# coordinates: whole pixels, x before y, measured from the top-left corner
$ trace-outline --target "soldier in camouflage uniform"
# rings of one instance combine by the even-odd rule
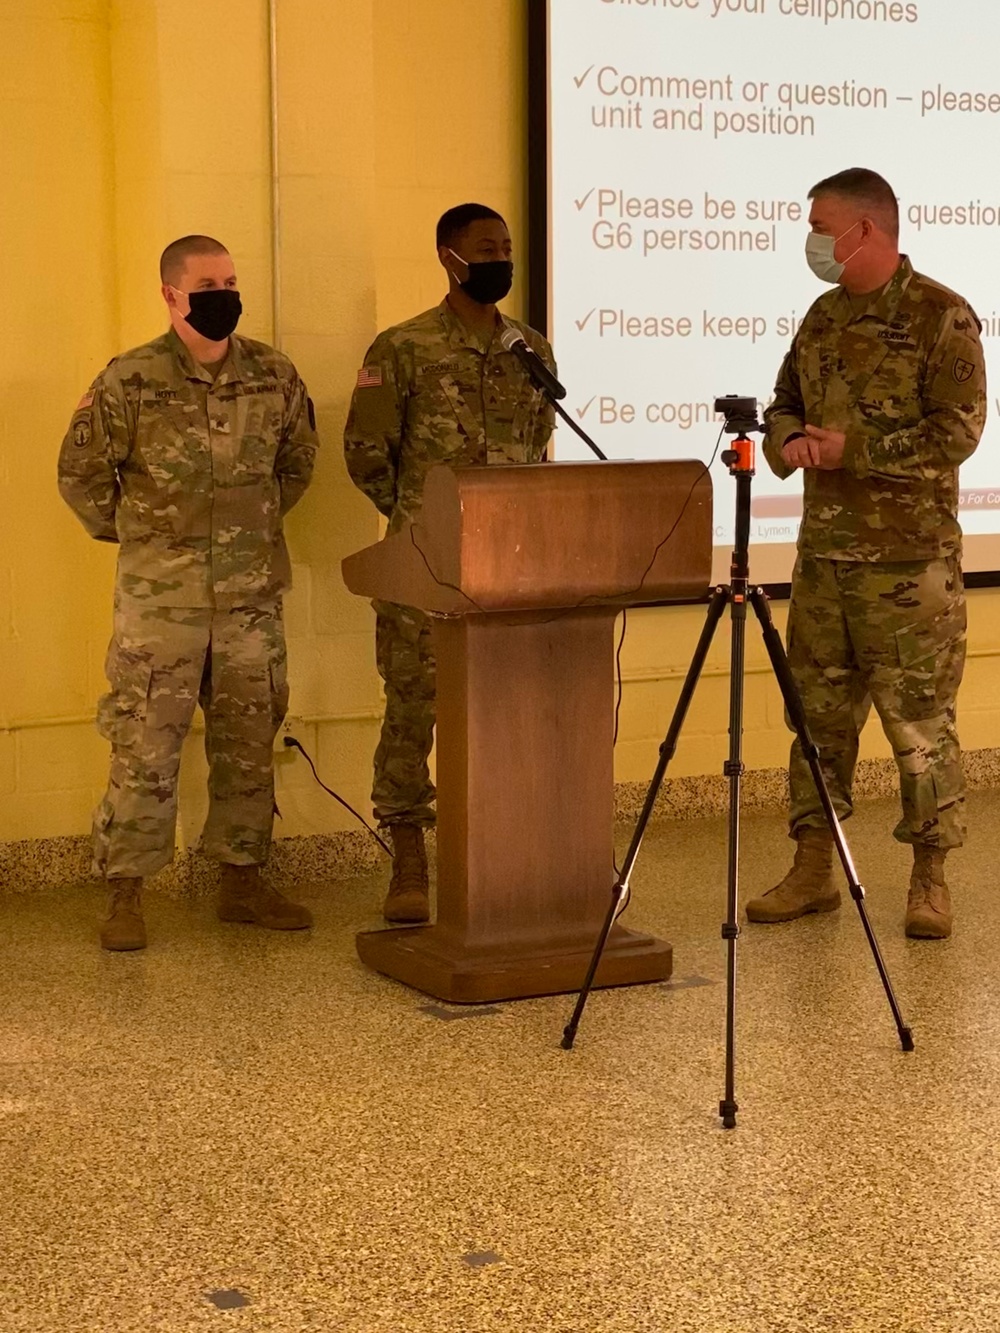
[[[978,318],[963,298],[917,273],[898,251],[898,210],[891,187],[872,171],[851,168],[814,186],[807,256],[815,274],[837,285],[813,303],[782,366],[766,420],[765,456],[779,478],[804,468],[804,505],[788,620],[788,656],[839,818],[850,816],[859,733],[873,701],[899,767],[902,813],[894,837],[913,846],[914,860],[904,929],[911,938],[944,938],[952,932],[952,910],[943,868],[946,852],[964,842],[964,793],[955,701],[964,665],[966,617],[958,517],[958,467],[977,448],[987,408]],[[796,739],[790,756],[791,835],[798,841],[794,866],[780,885],[746,905],[750,921],[778,921],[837,908],[841,899],[832,877],[832,842],[807,764]]]
[[[310,914],[262,882],[260,868],[268,856],[274,815],[273,742],[287,707],[286,661],[281,599],[291,580],[281,521],[310,482],[318,439],[307,390],[287,357],[264,344],[232,335],[241,310],[233,261],[220,242],[194,235],[171,244],[161,258],[162,291],[172,322],[166,335],[115,358],[83,394],[58,459],[60,492],[93,538],[119,544],[113,630],[106,667],[111,689],[99,702],[98,727],[112,747],[110,782],[94,818],[94,869],[109,882],[110,903],[100,936],[105,949],[141,949],[147,941],[140,900],[141,881],[169,863],[174,854],[180,748],[199,701],[205,714],[210,806],[202,841],[205,852],[223,863],[219,918],[290,930],[310,925]]]
[[[389,533],[397,531],[419,511],[426,474],[438,462],[452,465],[525,463],[543,460],[553,426],[553,410],[515,357],[500,346],[500,332],[512,324],[549,367],[555,366],[548,342],[529,327],[500,315],[495,304],[510,290],[512,271],[510,235],[500,215],[482,205],[466,204],[447,212],[437,226],[438,257],[449,277],[449,293],[439,306],[379,335],[367,353],[355,389],[345,433],[345,455],[351,478],[389,521]],[[434,824],[434,789],[427,769],[435,718],[435,670],[429,617],[413,608],[377,602],[376,657],[386,696],[385,718],[375,760],[373,804],[381,826],[389,830],[394,844],[393,873],[383,912],[390,921],[426,921],[429,915],[424,829]]]

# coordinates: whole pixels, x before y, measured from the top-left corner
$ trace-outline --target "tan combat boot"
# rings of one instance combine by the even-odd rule
[[[217,916],[222,921],[254,924],[273,930],[292,930],[308,928],[313,922],[312,913],[305,907],[291,902],[262,879],[260,865],[245,865],[223,864],[221,885],[217,906]]]
[[[390,829],[393,846],[393,867],[388,893],[383,908],[385,920],[401,923],[421,923],[429,921],[429,880],[423,828],[407,824],[391,824]]]
[[[140,893],[143,879],[135,877],[122,877],[107,880],[109,895],[108,912],[100,927],[100,943],[104,949],[112,951],[124,951],[141,950],[147,946],[147,936],[141,908]]]
[[[912,938],[943,939],[951,936],[953,921],[950,894],[944,878],[944,863],[946,850],[922,845],[913,845],[914,861],[910,884],[905,922],[905,935]]]
[[[841,896],[832,878],[833,842],[830,830],[806,827],[798,835],[793,866],[781,882],[761,896],[746,902],[746,915],[750,922],[769,923],[789,921],[810,913],[834,911],[840,906]]]

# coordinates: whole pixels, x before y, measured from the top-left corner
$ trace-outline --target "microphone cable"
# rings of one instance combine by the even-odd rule
[[[694,493],[704,476],[711,474],[725,430],[725,423],[723,423],[708,463],[702,465],[702,470],[695,478],[676,518],[665,536],[657,543],[637,585],[622,592],[619,596],[631,597],[642,591],[645,580],[653,566],[660,551],[672,537],[683,519]],[[462,588],[439,577],[431,565],[428,556],[416,539],[415,528],[412,523],[409,528],[411,543],[420,556],[433,581],[439,586],[457,593],[467,601],[474,610],[482,614],[495,614],[482,606]],[[548,624],[587,606],[605,604],[608,599],[596,594],[589,594],[569,607],[562,608],[554,615],[537,623]],[[519,608],[520,614],[532,608]]]

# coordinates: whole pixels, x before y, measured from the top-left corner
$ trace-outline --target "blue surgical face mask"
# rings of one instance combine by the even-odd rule
[[[839,283],[847,262],[859,252],[861,245],[841,263],[834,256],[834,250],[837,243],[855,227],[861,225],[859,220],[836,238],[811,232],[807,237],[805,251],[808,265],[812,272],[822,281],[830,283]]]

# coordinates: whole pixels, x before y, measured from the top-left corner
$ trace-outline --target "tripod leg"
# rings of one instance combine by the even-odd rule
[[[738,878],[742,776],[744,771],[742,757],[746,608],[745,597],[737,596],[731,604],[731,657],[730,678],[729,755],[724,771],[730,785],[727,884],[727,916],[722,928],[722,936],[727,946],[725,1086],[724,1098],[720,1101],[719,1112],[725,1129],[736,1128],[735,1069],[736,945],[740,932],[738,922]]]
[[[762,628],[764,642],[790,718],[813,777],[827,821],[868,941],[897,1029],[903,1051],[912,1051],[914,1047],[912,1031],[904,1022],[865,907],[865,892],[858,879],[852,857],[821,768],[819,750],[810,735],[802,701],[792,676],[783,644],[771,617],[768,600],[760,587],[750,589],[750,599]]]
[[[571,1049],[609,936],[628,890],[632,871],[668,765],[675,753],[678,738],[719,621],[731,595],[730,587],[721,585],[714,590],[710,600],[704,625],[681,690],[667,734],[660,748],[658,763],[646,795],[643,806],[618,878],[612,889],[612,900],[571,1019],[565,1028],[561,1044],[563,1049]]]

